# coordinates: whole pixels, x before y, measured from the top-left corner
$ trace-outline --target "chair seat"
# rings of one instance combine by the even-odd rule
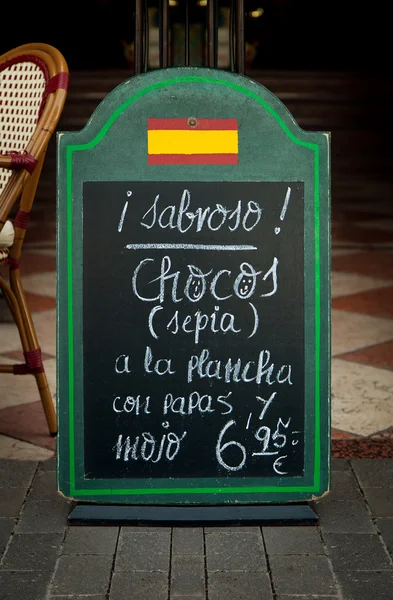
[[[12,246],[14,239],[14,234],[15,234],[13,225],[11,221],[7,220],[4,225],[1,231],[0,232],[0,250],[3,250]],[[7,254],[8,256],[8,251]]]
[[[9,248],[0,248],[0,265],[3,263],[5,263],[8,257],[9,252],[8,249]]]
[[[8,257],[9,253],[9,247],[13,245],[14,235],[15,234],[13,225],[11,221],[7,220],[4,225],[3,228],[0,232],[0,264],[7,262]]]

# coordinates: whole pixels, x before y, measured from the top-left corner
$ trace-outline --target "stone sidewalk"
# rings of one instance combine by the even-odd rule
[[[336,459],[332,467],[332,490],[327,497],[311,505],[320,517],[318,525],[300,526],[156,527],[67,525],[67,516],[73,506],[56,492],[54,459],[45,462],[0,460],[0,596],[1,600],[145,600],[184,600],[188,598],[213,600],[393,600],[393,459],[355,459],[348,461]]]

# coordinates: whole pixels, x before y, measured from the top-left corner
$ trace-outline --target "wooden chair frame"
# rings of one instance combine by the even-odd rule
[[[0,275],[0,287],[18,329],[26,363],[11,365],[0,365],[0,373],[31,374],[35,377],[48,426],[51,435],[57,435],[57,421],[55,407],[48,384],[42,360],[41,352],[30,311],[26,301],[20,274],[19,262],[29,217],[33,204],[48,144],[55,131],[63,110],[67,94],[69,74],[67,63],[61,52],[51,45],[45,44],[33,43],[19,46],[0,56],[0,101],[2,96],[1,79],[8,69],[7,77],[13,76],[19,69],[31,70],[39,82],[39,92],[42,96],[39,103],[39,107],[35,106],[34,124],[30,138],[23,149],[16,151],[11,147],[5,148],[1,138],[1,123],[0,127],[0,173],[4,176],[0,183],[0,233],[7,220],[12,220],[14,228],[14,240],[8,251],[8,255],[0,261],[1,269],[7,268],[6,276]],[[20,123],[9,116],[14,100],[19,100],[18,75],[15,74],[15,83],[6,84],[13,89],[8,100],[0,104],[0,118],[4,119],[4,113],[8,113],[8,129],[14,127],[16,137]],[[11,216],[16,208],[15,217]],[[25,73],[24,77],[31,77]]]

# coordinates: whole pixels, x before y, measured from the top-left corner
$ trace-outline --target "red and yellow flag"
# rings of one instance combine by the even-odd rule
[[[216,119],[154,118],[148,118],[148,165],[167,165],[182,164],[205,165],[222,164],[233,165],[238,164],[238,124],[236,119],[220,118]]]

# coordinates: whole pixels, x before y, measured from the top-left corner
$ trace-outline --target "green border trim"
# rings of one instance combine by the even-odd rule
[[[320,338],[321,324],[320,303],[321,299],[320,256],[320,187],[319,148],[317,143],[305,142],[294,135],[284,121],[268,103],[253,92],[234,83],[203,77],[181,77],[167,80],[149,86],[129,98],[115,110],[96,136],[88,144],[70,145],[66,146],[66,179],[67,227],[67,241],[68,341],[69,352],[68,359],[69,381],[69,441],[70,463],[70,494],[79,496],[122,495],[193,494],[211,493],[218,494],[227,493],[318,492],[320,487],[321,443],[319,426],[320,418]],[[147,94],[161,88],[181,83],[203,83],[223,85],[250,97],[262,106],[271,115],[293,143],[308,148],[314,152],[314,215],[315,237],[314,241],[315,263],[315,423],[314,458],[314,483],[310,486],[281,486],[230,487],[176,488],[92,489],[75,489],[75,454],[74,450],[75,434],[74,389],[74,335],[73,312],[73,266],[72,211],[72,152],[88,150],[97,145],[105,136],[115,121],[127,107]]]
[[[68,363],[69,385],[69,432],[70,454],[70,477],[71,487],[74,488],[75,476],[75,455],[74,451],[75,427],[74,404],[74,334],[73,311],[73,290],[72,286],[73,274],[72,251],[72,170],[67,168],[66,172],[67,190],[67,284],[68,308],[67,312],[68,320],[68,346],[69,350]],[[67,163],[68,161],[68,155],[72,154],[67,147]]]
[[[314,244],[315,270],[314,274],[315,278],[315,428],[314,481],[315,491],[320,489],[320,477],[321,455],[320,448],[321,446],[319,422],[320,424],[320,353],[321,331],[321,316],[320,312],[321,296],[320,252],[320,211],[319,168],[319,148],[316,144],[315,154],[314,173],[314,221],[315,233]]]

